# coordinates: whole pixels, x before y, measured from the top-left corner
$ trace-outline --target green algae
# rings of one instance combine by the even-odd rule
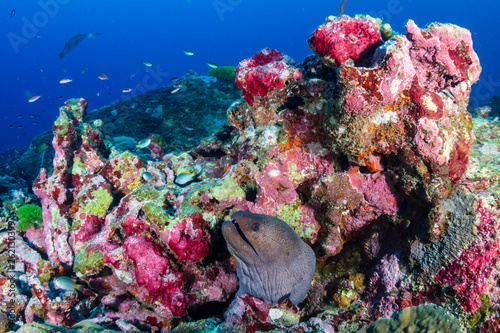
[[[441,307],[434,304],[421,304],[421,305],[406,308],[395,314],[390,318],[381,318],[363,327],[358,333],[387,332],[449,332],[464,333],[465,331],[460,322],[460,321]]]
[[[67,115],[63,114],[58,117],[54,123],[54,134],[57,138],[57,136],[62,136],[66,135],[69,131],[68,127],[71,121]]]
[[[166,211],[162,208],[153,203],[149,202],[144,205],[142,209],[145,215],[145,219],[157,225],[162,233],[168,225],[171,219]]]
[[[186,195],[183,199],[180,205],[179,210],[180,213],[179,216],[183,216],[194,213],[199,212],[201,209],[196,205],[200,200],[200,196],[215,185],[212,183],[201,183],[193,186],[191,190]]]
[[[80,98],[71,98],[65,103],[64,110],[68,113],[75,119],[82,119],[84,115],[85,111],[85,108],[80,105]]]
[[[307,225],[302,222],[302,206],[299,201],[294,201],[290,203],[277,206],[276,216],[285,221],[290,225],[301,238],[307,240],[312,241],[316,239],[317,234],[316,225],[312,224]]]
[[[37,276],[38,276],[39,280],[43,283],[49,282],[52,278],[52,271],[48,268],[51,266],[46,266],[45,263],[45,261],[41,259],[41,260],[38,261],[37,266],[39,272]]]
[[[92,198],[86,202],[86,204],[81,207],[82,211],[88,214],[94,214],[100,217],[105,217],[109,207],[113,200],[113,196],[106,190],[100,187],[90,193]]]
[[[80,157],[74,157],[73,162],[72,169],[71,167],[71,172],[73,175],[77,175],[80,176],[86,174],[88,166],[84,163]]]
[[[482,303],[480,309],[474,313],[470,315],[467,319],[467,322],[469,326],[473,327],[482,322],[483,322],[486,317],[489,313],[492,306],[493,305],[488,295],[484,294],[482,294],[478,296]]]
[[[105,189],[98,187],[98,188],[88,193],[88,196],[81,196],[79,202],[79,209],[78,213],[74,218],[72,226],[72,230],[76,230],[83,221],[80,217],[82,213],[86,215],[90,214],[95,215],[101,218],[105,217],[110,206],[113,201],[113,197],[111,193]]]
[[[87,253],[86,247],[78,252],[75,257],[73,269],[75,273],[80,273],[85,275],[89,272],[94,271],[102,266],[104,260],[103,253],[97,250],[94,250]]]
[[[301,183],[301,182],[304,177],[300,172],[297,172],[297,165],[293,163],[292,163],[288,165],[290,181],[291,180],[295,183]]]
[[[153,186],[148,185],[144,185],[137,188],[129,195],[133,195],[138,201],[150,201],[154,200],[158,197],[159,193]]]
[[[20,230],[25,231],[29,228],[32,228],[42,223],[42,210],[40,206],[29,204],[19,207],[18,211],[19,221],[17,225],[17,229]]]
[[[60,212],[60,211],[59,207],[54,205],[50,209],[52,220],[50,224],[50,227],[54,229],[57,228],[59,216],[60,218],[62,215]]]
[[[236,178],[234,174],[230,176],[225,178],[217,185],[212,187],[209,191],[209,196],[221,202],[228,202],[234,199],[238,198],[245,197],[245,193],[243,189],[236,182]]]
[[[126,151],[113,157],[112,166],[113,164],[113,169],[109,173],[110,180],[116,187],[118,182],[120,185],[126,188],[123,188],[126,192],[131,191],[142,185],[142,177],[139,169],[143,166],[138,156],[128,151]],[[122,185],[121,182],[127,178],[127,183]]]
[[[21,326],[15,333],[96,333],[100,332],[104,333],[108,333],[119,332],[114,330],[89,326],[79,326],[81,322],[76,324],[71,328],[67,328],[47,323],[27,323]]]
[[[42,305],[39,301],[37,302],[32,302],[30,306],[30,310],[32,313],[36,313],[37,316],[41,319],[46,320],[48,319],[45,308]],[[42,332],[47,332],[45,331],[39,331]],[[21,331],[21,332],[23,331],[19,330],[17,332]],[[28,332],[30,331],[25,331]]]
[[[465,173],[465,178],[469,181],[476,183],[481,179],[483,189],[481,192],[484,202],[487,206],[496,207],[497,202],[500,198],[500,154],[498,154],[498,148],[500,144],[500,135],[496,134],[500,132],[500,122],[479,118],[473,118],[475,140],[471,150],[467,169]]]
[[[217,318],[207,318],[209,319],[204,319],[193,322],[181,323],[170,332],[173,333],[202,333],[200,332],[208,333],[212,333],[219,332],[219,325],[221,321]]]

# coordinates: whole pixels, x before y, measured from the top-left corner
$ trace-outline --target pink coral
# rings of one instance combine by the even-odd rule
[[[187,216],[181,221],[176,223],[173,227],[169,228],[162,236],[165,240],[170,248],[175,254],[178,259],[184,261],[197,261],[202,259],[209,253],[210,235],[206,229],[207,224],[200,213],[195,213]]]
[[[302,76],[300,69],[293,67],[294,61],[286,55],[275,50],[265,49],[255,54],[252,58],[241,61],[236,70],[236,84],[242,91],[243,98],[249,105],[253,105],[257,96],[264,98],[272,91],[281,99],[286,98],[289,86],[295,81],[301,80]]]
[[[142,162],[137,156],[133,155],[127,151],[108,160],[99,173],[108,180],[116,189],[124,194],[127,194],[141,183],[141,174],[140,170],[143,166]]]
[[[113,150],[107,159],[100,130],[82,121],[86,104],[82,99],[66,102],[54,127],[55,169],[50,175],[43,169],[33,187],[42,202],[44,223],[42,242],[39,235],[28,234],[29,238],[38,239],[53,265],[42,261],[43,269],[37,267],[40,256],[34,251],[19,256],[29,272],[55,274],[55,266],[72,267],[79,279],[102,292],[107,317],[124,319],[167,332],[191,308],[193,313],[207,302],[228,300],[239,287],[234,263],[220,241],[217,228],[235,210],[242,209],[278,216],[291,225],[301,237],[313,245],[318,257],[318,271],[310,298],[302,311],[306,315],[317,312],[325,302],[325,289],[345,274],[362,271],[368,264],[374,267],[371,289],[351,306],[360,306],[329,318],[354,318],[365,323],[374,300],[381,300],[373,312],[387,314],[401,306],[428,299],[431,287],[414,295],[409,286],[400,286],[401,273],[396,257],[388,256],[376,263],[389,250],[396,250],[409,237],[425,235],[425,217],[445,228],[447,215],[430,214],[439,210],[451,187],[464,173],[473,137],[471,119],[467,114],[467,100],[471,86],[479,74],[479,65],[467,31],[456,26],[435,24],[421,30],[409,21],[406,35],[394,36],[382,45],[377,27],[371,21],[343,16],[326,21],[308,40],[318,56],[311,56],[301,65],[276,50],[265,49],[238,65],[236,82],[243,91],[244,101],[238,100],[228,109],[229,126],[190,152],[164,154],[158,141],[149,147],[155,160],[144,162],[134,153]],[[458,298],[466,309],[477,309],[476,295],[487,290],[488,267],[500,253],[490,225],[496,222],[482,210],[478,231],[483,237],[468,247],[438,275],[437,286],[447,283],[466,295]],[[285,332],[333,331],[329,324],[317,318],[288,328],[272,321],[269,315],[270,306],[244,294],[235,300],[226,314],[225,328],[281,329]],[[197,170],[196,180],[183,188],[174,183],[175,176],[186,170]],[[146,182],[141,175],[147,170],[155,179]],[[396,288],[401,289],[404,299],[391,294]],[[394,236],[399,240],[389,247],[384,244]],[[33,283],[33,294],[41,289]],[[466,282],[456,279],[464,275]]]
[[[500,219],[498,215],[486,208],[480,204],[477,209],[479,220],[477,227],[478,234],[475,238],[471,245],[461,252],[457,259],[451,261],[448,266],[441,269],[433,280],[440,285],[449,285],[456,291],[458,300],[466,312],[474,312],[478,310],[482,303],[477,297],[485,291],[487,280],[493,271],[492,268],[499,262],[500,250],[500,241],[495,237]]]
[[[376,164],[377,156],[397,153],[403,147],[410,147],[416,143],[416,152],[406,153],[407,164],[415,166],[430,197],[444,197],[445,186],[434,188],[430,185],[437,177],[442,184],[458,181],[465,170],[473,137],[470,116],[467,111],[467,100],[471,86],[478,78],[480,68],[477,56],[473,50],[469,32],[457,26],[433,24],[425,29],[420,29],[410,20],[407,25],[407,36],[394,36],[381,47],[376,50],[370,67],[361,67],[346,62],[338,70],[341,111],[331,117],[331,125],[326,123],[338,147],[354,162],[367,167],[371,171],[377,171]]]
[[[337,17],[327,18],[326,22],[315,30],[308,39],[309,47],[328,65],[335,67],[343,64],[349,59],[358,60],[369,47],[374,46],[381,41],[380,33],[378,27],[372,22],[366,19],[361,19],[351,18],[345,15]]]
[[[420,65],[415,67],[417,79],[421,87],[434,92],[461,81],[474,82],[478,80],[480,71],[479,59],[476,54],[472,49],[471,33],[467,30],[450,24],[432,23],[424,30],[418,28],[414,21],[409,20],[406,25],[407,34],[406,37],[412,44],[410,52],[413,61]],[[449,75],[442,75],[443,71]]]

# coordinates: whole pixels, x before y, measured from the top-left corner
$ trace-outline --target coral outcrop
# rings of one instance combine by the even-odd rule
[[[41,318],[50,323],[68,327],[85,319],[112,329],[172,332],[201,328],[214,331],[353,332],[380,317],[389,317],[402,309],[397,318],[405,319],[413,307],[426,302],[438,304],[469,320],[470,326],[478,325],[500,307],[497,263],[500,250],[498,235],[498,188],[487,190],[499,171],[493,162],[486,167],[479,162],[497,158],[474,145],[473,125],[491,126],[487,119],[474,120],[466,110],[471,86],[479,78],[480,66],[468,31],[455,25],[434,23],[421,30],[411,19],[406,26],[406,34],[381,39],[379,26],[367,18],[329,17],[308,39],[314,53],[298,64],[278,50],[265,49],[238,64],[235,80],[243,95],[227,109],[228,124],[188,152],[175,151],[157,135],[148,135],[143,155],[105,138],[106,122],[85,121],[86,103],[82,98],[67,101],[53,127],[54,170],[42,169],[32,187],[42,206],[43,226],[15,232],[16,245],[24,251],[16,252],[17,260],[25,265],[15,272],[26,282],[16,288],[17,319],[23,314],[29,323]],[[315,251],[317,263],[312,286],[306,300],[295,307],[286,301],[272,306],[246,294],[229,301],[238,287],[235,263],[227,250],[219,227],[237,210],[277,216],[291,226]],[[81,289],[53,291],[53,278],[63,275],[76,279]],[[8,246],[9,234],[1,234],[2,246]],[[497,149],[498,143],[488,141],[488,148]],[[85,309],[79,317],[75,309]],[[487,326],[496,325],[490,317]],[[470,155],[472,168],[467,170]]]

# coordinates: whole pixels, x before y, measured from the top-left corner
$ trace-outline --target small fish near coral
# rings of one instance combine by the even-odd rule
[[[178,174],[173,182],[180,186],[185,186],[192,182],[196,180],[196,177],[197,175],[195,171],[185,171],[183,172]]]
[[[73,290],[80,290],[81,286],[76,284],[74,280],[66,276],[61,276],[56,278],[53,282],[56,289]]]
[[[310,288],[316,264],[316,258],[313,251],[285,221],[273,216],[253,213],[246,211],[238,211],[231,216],[231,221],[223,222],[222,231],[229,251],[235,259],[237,264],[237,276],[239,280],[239,289],[236,295],[249,294],[259,298],[269,304],[276,304],[288,298],[296,305],[304,299]]]
[[[151,144],[151,140],[150,138],[146,138],[142,140],[141,140],[137,143],[136,148],[142,149],[147,147]]]

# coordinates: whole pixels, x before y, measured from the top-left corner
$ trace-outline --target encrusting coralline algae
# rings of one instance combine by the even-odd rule
[[[146,161],[132,152],[107,145],[101,127],[84,121],[87,104],[82,98],[66,101],[53,127],[54,170],[42,170],[32,187],[43,209],[43,225],[15,232],[16,261],[25,265],[18,270],[14,297],[6,296],[8,278],[2,278],[2,310],[23,323],[41,320],[68,328],[84,319],[113,329],[174,332],[194,327],[211,331],[354,332],[374,320],[423,303],[434,303],[452,312],[470,331],[474,325],[494,326],[488,316],[498,310],[497,259],[500,255],[498,192],[485,190],[498,169],[479,166],[482,148],[474,146],[473,125],[486,126],[473,120],[467,109],[471,85],[479,79],[480,65],[468,31],[455,25],[434,23],[421,30],[410,19],[404,35],[394,35],[384,42],[380,35],[381,22],[367,16],[354,17],[329,17],[308,39],[314,53],[298,64],[278,50],[265,49],[240,63],[236,70],[236,83],[244,96],[227,110],[228,125],[187,153],[167,153],[160,136],[150,135],[151,160]],[[288,223],[314,250],[317,260],[312,286],[305,300],[296,306],[289,301],[271,305],[249,295],[240,295],[229,303],[238,286],[235,263],[227,250],[220,230],[222,223],[238,210],[276,216]],[[72,276],[82,288],[54,291],[52,282],[58,276]],[[188,184],[175,184],[176,176],[187,172],[195,175]],[[1,234],[4,250],[10,238],[7,230]],[[17,306],[8,311],[11,298]],[[470,155],[473,171],[467,170]]]

